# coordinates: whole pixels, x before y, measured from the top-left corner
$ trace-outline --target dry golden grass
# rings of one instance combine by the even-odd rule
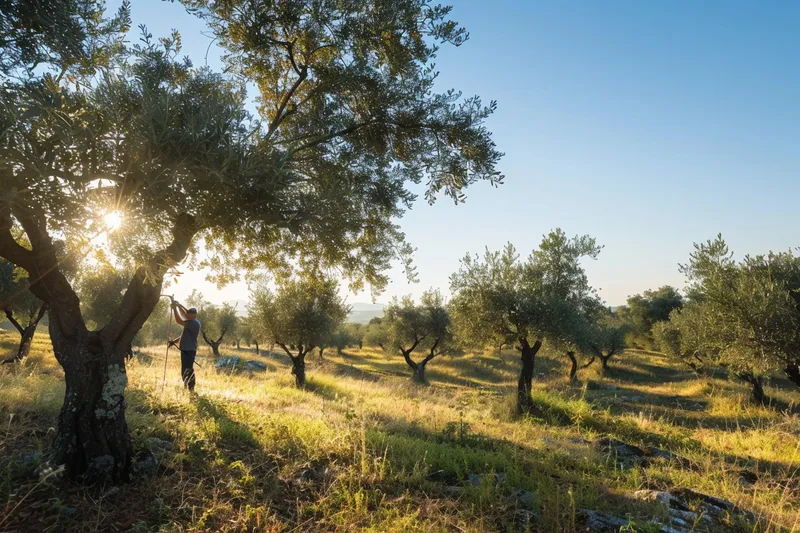
[[[630,531],[652,531],[648,520],[659,511],[630,497],[639,488],[687,487],[733,501],[760,517],[754,531],[800,531],[800,421],[791,402],[799,395],[779,380],[768,391],[779,403],[779,409],[750,406],[747,388],[719,377],[700,380],[658,354],[630,351],[612,361],[612,371],[603,376],[598,365],[580,371],[578,385],[566,382],[566,357],[546,353],[538,357],[535,398],[541,409],[540,417],[520,419],[512,415],[518,358],[510,351],[501,359],[496,352],[433,360],[428,369],[429,386],[413,385],[401,357],[369,349],[326,353],[325,361],[309,361],[309,387],[304,392],[294,389],[287,356],[226,348],[224,353],[262,361],[270,368],[265,374],[218,375],[209,354],[201,352],[196,396],[182,390],[177,352],[170,352],[167,380],[162,393],[163,347],[146,348],[129,366],[128,417],[136,449],[144,449],[152,436],[174,442],[173,449],[162,454],[158,473],[109,493],[108,488],[84,487],[53,478],[41,483],[30,474],[38,464],[20,460],[23,452],[47,449],[63,393],[63,376],[50,351],[46,336],[38,334],[32,354],[23,365],[5,365],[0,371],[0,456],[2,504],[0,530],[73,531],[361,531],[384,532],[427,531],[578,531],[577,509],[589,508],[631,517]],[[675,463],[657,463],[645,469],[620,469],[589,442],[600,435],[611,435],[627,442],[660,446],[689,460],[690,469]],[[10,349],[16,339],[6,332],[0,336],[0,348]],[[755,473],[759,480],[747,485],[740,480],[742,469]],[[533,492],[533,501],[520,501],[519,490]],[[505,482],[495,483],[493,473],[504,474]]]

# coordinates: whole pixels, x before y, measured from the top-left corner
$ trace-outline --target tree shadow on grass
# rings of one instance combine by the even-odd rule
[[[325,364],[330,367],[334,375],[346,377],[371,382],[377,382],[381,380],[381,374],[363,369],[352,364],[343,363],[332,360],[327,360]]]
[[[624,517],[628,513],[643,523],[656,514],[654,506],[608,487],[607,478],[616,466],[603,462],[592,464],[588,450],[580,454],[568,446],[541,448],[529,447],[485,435],[448,431],[446,427],[438,433],[382,413],[382,426],[367,432],[368,448],[373,455],[383,456],[388,463],[388,470],[396,473],[401,486],[422,485],[426,494],[451,499],[455,493],[461,506],[491,506],[504,511],[505,517],[517,517],[519,510],[533,509],[537,518],[533,524],[537,531],[573,531],[582,530],[575,514],[576,507],[597,510]],[[516,524],[498,524],[498,530],[519,530]],[[533,497],[526,501],[520,496],[528,490]],[[424,482],[418,481],[420,475],[424,476]]]
[[[336,401],[344,399],[349,399],[353,396],[352,391],[335,385],[328,382],[322,382],[312,378],[307,381],[305,389],[306,391],[317,395],[328,401]]]
[[[231,448],[247,448],[251,449],[260,448],[259,443],[248,426],[231,418],[224,408],[216,403],[208,397],[197,395],[195,399],[198,415],[202,418],[208,418],[213,419],[216,424],[216,428],[218,441],[218,447],[222,449]]]
[[[615,365],[612,361],[607,369],[599,371],[598,376],[607,380],[611,380],[644,384],[657,384],[676,383],[690,381],[697,379],[696,375],[676,369],[638,363],[634,364],[628,363],[624,365]],[[634,366],[638,368],[630,368]]]

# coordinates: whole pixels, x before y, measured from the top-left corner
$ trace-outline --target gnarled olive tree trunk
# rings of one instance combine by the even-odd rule
[[[763,386],[763,380],[760,376],[756,376],[749,372],[744,372],[736,374],[738,377],[752,386],[752,398],[755,403],[759,405],[766,405],[769,403],[769,399],[765,393]]]
[[[517,410],[519,414],[529,413],[534,404],[531,395],[535,356],[541,347],[542,341],[538,338],[533,345],[530,345],[526,337],[521,337],[520,342],[521,359],[522,365],[518,381],[517,400]]]
[[[407,364],[412,370],[412,379],[415,383],[424,384],[426,383],[425,372],[427,364],[434,358],[439,355],[436,350],[440,340],[436,340],[430,349],[428,354],[423,360],[416,362],[411,359],[411,354],[422,339],[417,339],[410,348],[406,349],[401,346],[399,348]]]
[[[119,482],[128,480],[132,451],[125,415],[124,393],[127,383],[125,356],[133,340],[159,301],[163,278],[169,268],[184,259],[197,228],[194,217],[185,214],[178,217],[174,224],[171,244],[154,254],[147,264],[138,267],[125,292],[122,302],[107,325],[99,331],[89,331],[81,313],[79,298],[61,270],[55,246],[47,231],[45,218],[35,210],[21,205],[0,205],[0,255],[29,272],[30,291],[49,306],[49,329],[55,357],[64,370],[66,385],[64,403],[60,412],[52,454],[55,463],[65,465],[69,476],[90,481]],[[21,246],[12,236],[12,213],[22,226],[29,240],[30,249]]]
[[[125,360],[127,347],[111,346],[109,350],[102,347],[99,336],[93,331],[75,338],[66,337],[61,330],[58,318],[51,312],[50,321],[50,334],[56,358],[64,369],[66,386],[64,402],[59,415],[53,457],[55,464],[63,464],[72,476],[84,476],[90,481],[108,481],[120,482],[127,480],[132,457],[132,448],[125,417],[125,403],[124,394],[127,383]]]
[[[578,364],[577,360],[575,356],[575,352],[570,350],[566,352],[567,355],[571,362],[571,366],[570,373],[569,377],[570,381],[575,381],[578,368]]]
[[[201,329],[201,333],[204,340],[212,349],[213,355],[217,357],[221,356],[219,348],[223,341],[226,332],[225,328],[219,338],[215,340],[214,339],[210,339],[206,336],[205,332]]]
[[[302,345],[298,345],[293,348],[297,350],[297,355],[293,354],[290,347],[282,343],[277,343],[285,352],[289,357],[292,363],[292,371],[291,371],[295,378],[295,384],[297,388],[304,389],[306,384],[305,356],[315,348],[313,345],[305,347]]]
[[[429,354],[422,360],[418,362],[414,362],[410,357],[410,354],[403,353],[404,357],[407,363],[412,370],[412,380],[416,383],[422,384],[426,383],[425,372],[427,363],[435,357],[434,353]]]

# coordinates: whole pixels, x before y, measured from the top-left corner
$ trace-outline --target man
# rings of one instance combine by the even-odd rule
[[[172,307],[176,323],[184,327],[181,337],[172,341],[173,345],[177,344],[181,353],[181,373],[185,388],[192,392],[194,391],[195,381],[194,363],[197,351],[197,341],[201,326],[200,322],[197,319],[197,309],[193,307],[188,309],[179,303],[173,300]]]

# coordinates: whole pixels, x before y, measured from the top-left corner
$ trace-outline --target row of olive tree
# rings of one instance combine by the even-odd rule
[[[159,302],[164,279],[202,240],[221,283],[236,269],[281,269],[293,264],[338,270],[358,289],[368,284],[379,291],[387,284],[386,270],[393,259],[407,259],[410,248],[396,223],[417,197],[413,191],[423,181],[426,201],[442,196],[463,201],[465,188],[479,180],[502,181],[495,165],[501,157],[483,123],[495,107],[453,91],[435,92],[433,59],[440,44],[461,45],[468,37],[464,29],[449,19],[450,8],[413,0],[320,3],[310,10],[305,2],[182,0],[185,5],[206,22],[225,52],[226,74],[217,74],[181,58],[179,35],[158,39],[143,31],[142,41],[130,46],[124,38],[131,24],[130,3],[124,1],[115,16],[106,17],[98,0],[47,3],[48,10],[15,10],[16,3],[0,3],[0,84],[0,256],[28,274],[30,291],[48,306],[49,331],[55,356],[65,373],[65,396],[53,445],[53,463],[66,465],[69,475],[116,482],[128,479],[133,452],[125,416],[126,360],[131,344]],[[103,327],[94,327],[84,314],[77,287],[62,267],[68,257],[87,255],[95,236],[107,235],[114,268],[131,273],[122,298]],[[257,118],[249,113],[244,81],[259,89]],[[119,210],[124,224],[114,231],[104,224],[104,213]],[[68,238],[63,249],[55,244],[57,238]]]
[[[683,309],[672,311],[669,321],[657,324],[653,334],[662,350],[680,359],[697,372],[704,372],[715,366],[721,365],[752,386],[754,400],[759,403],[767,402],[763,387],[764,379],[775,372],[783,372],[794,385],[800,386],[800,258],[790,251],[756,256],[747,256],[737,262],[722,237],[695,246],[688,263],[680,268],[688,277],[687,302]]]

